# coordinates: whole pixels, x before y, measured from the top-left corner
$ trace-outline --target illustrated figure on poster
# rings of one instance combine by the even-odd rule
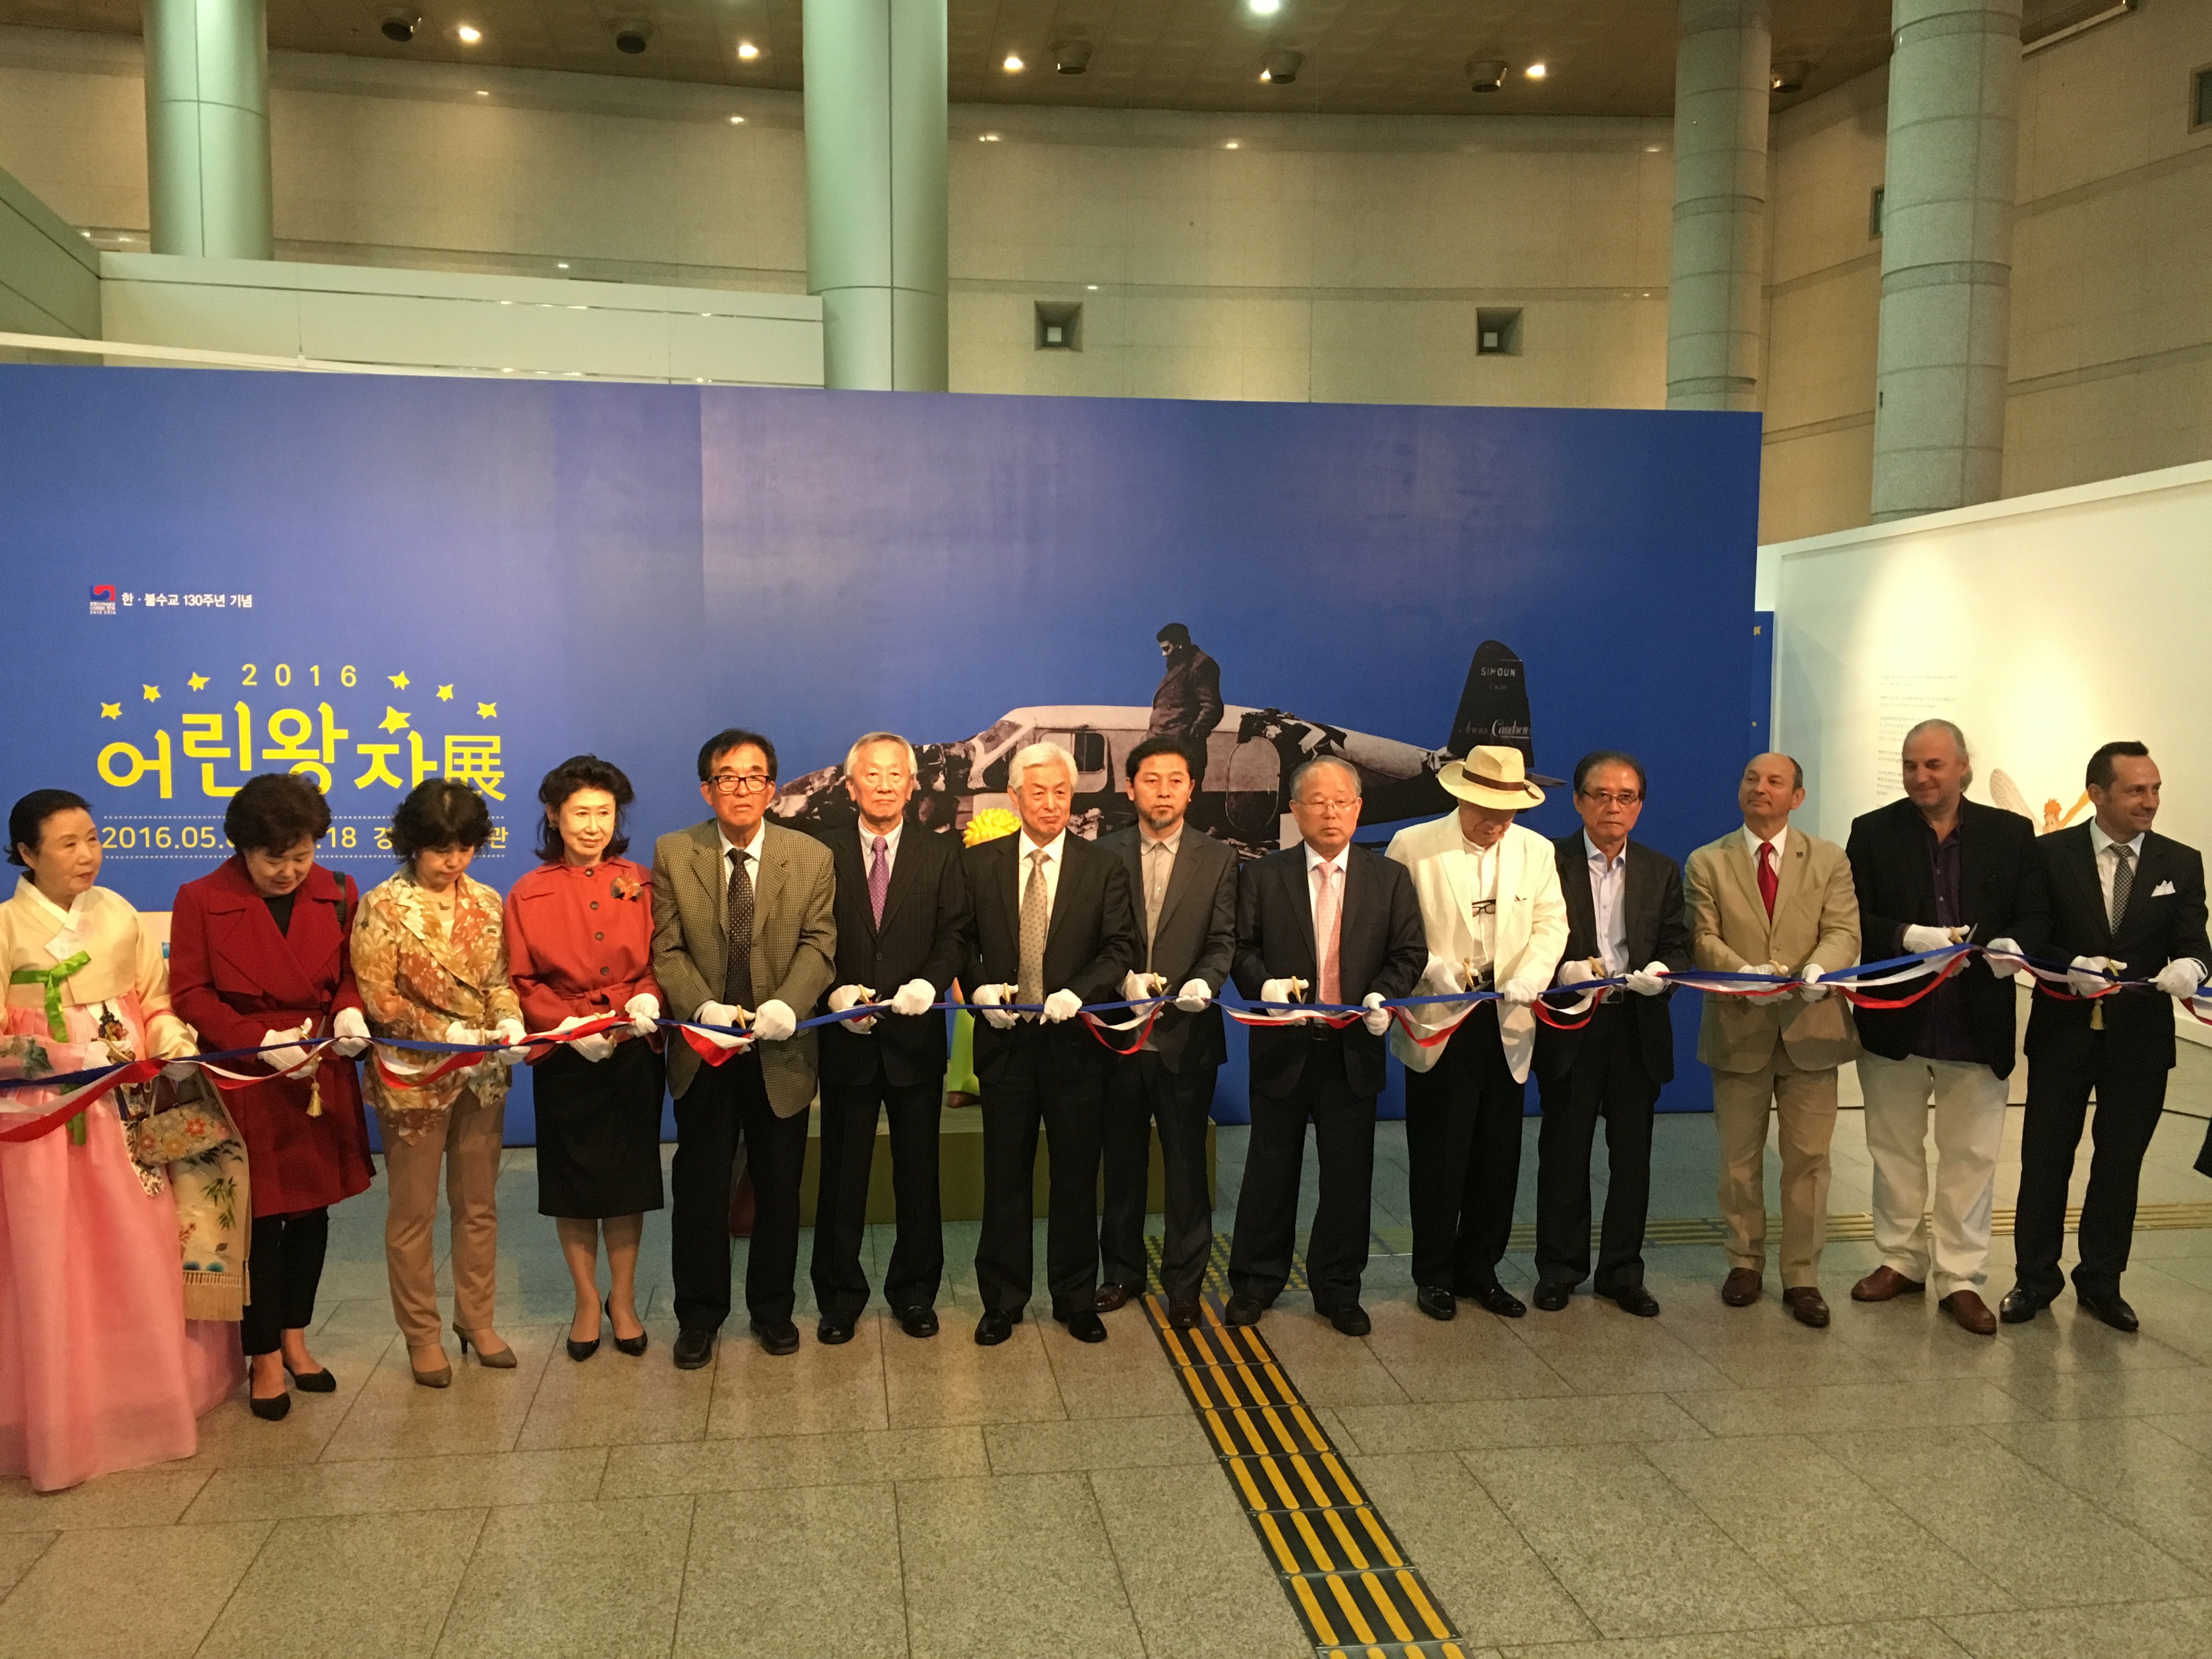
[[[1156,635],[1166,665],[1152,700],[1148,735],[1186,738],[1190,754],[1202,755],[1206,738],[1222,720],[1224,708],[1221,696],[1219,667],[1215,659],[1194,644],[1187,626],[1180,622],[1165,624]]]

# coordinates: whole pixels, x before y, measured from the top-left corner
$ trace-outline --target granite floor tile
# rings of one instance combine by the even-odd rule
[[[2008,1376],[2001,1385],[2005,1392],[2047,1419],[2170,1414],[2199,1410],[2212,1400],[2212,1370],[2194,1367],[2124,1371],[2036,1372],[2024,1370]]]
[[[1199,1465],[1212,1468],[1216,1462],[1215,1449],[1197,1418],[1187,1409],[1172,1416],[1078,1419],[1060,1422],[994,1424],[981,1429],[991,1473],[1000,1475]]]
[[[205,1659],[260,1659],[279,1652],[395,1659],[433,1653],[487,1512],[478,1510],[299,1519],[265,1523],[267,1540],[198,1651]]]
[[[989,1473],[981,1430],[971,1425],[713,1440],[699,1443],[619,1446],[611,1449],[599,1496],[609,1498],[670,1493],[759,1492],[822,1486],[977,1476]]]
[[[56,1532],[13,1532],[0,1534],[0,1600],[4,1597],[60,1535]]]
[[[684,1659],[906,1659],[907,1637],[901,1582],[901,1542],[893,1486],[882,1483],[702,1496],[696,1499],[674,1652]]]
[[[374,1458],[293,1466],[222,1469],[210,1475],[184,1518],[191,1522],[207,1522],[458,1509],[589,1498],[597,1495],[606,1458],[604,1447],[570,1450],[450,1455],[422,1458]]]
[[[1881,1383],[1824,1384],[1678,1395],[1677,1402],[1716,1435],[1768,1436],[1798,1433],[1844,1432],[1877,1426],[1893,1431],[2031,1418],[2037,1413],[2016,1398],[1985,1383],[1923,1381]]]
[[[1534,1310],[1513,1325],[1513,1334],[1578,1394],[1610,1395],[1718,1389],[1729,1387],[1733,1381],[1666,1328],[1664,1319],[1642,1320],[1595,1299],[1578,1298],[1557,1315]]]
[[[1176,1659],[1247,1659],[1255,1654],[1297,1655],[1309,1644],[1272,1568],[1227,1480],[1215,1467],[1094,1469],[1090,1478],[1119,1573],[1147,1655],[1175,1655]]]
[[[439,1656],[562,1656],[564,1659],[656,1659],[669,1653],[674,1636],[692,1522],[692,1499],[655,1498],[625,1501],[544,1504],[493,1509],[484,1523],[435,1650]]]
[[[516,1443],[520,1449],[698,1439],[706,1432],[720,1367],[709,1371],[678,1371],[669,1358],[678,1328],[672,1319],[647,1320],[648,1349],[641,1356],[623,1355],[615,1349],[603,1318],[603,1340],[598,1351],[582,1363],[567,1358],[564,1328],[540,1380]]]
[[[198,1420],[196,1454],[174,1468],[203,1469],[310,1462],[321,1455],[353,1409],[396,1340],[387,1302],[383,1306],[383,1323],[376,1328],[319,1335],[313,1345],[313,1353],[337,1380],[337,1389],[325,1395],[292,1391],[292,1406],[285,1419],[273,1423],[254,1418],[244,1403],[243,1389]]]
[[[1427,1401],[1399,1406],[1346,1407],[1335,1414],[1352,1449],[1366,1454],[1710,1438],[1709,1431],[1673,1400],[1661,1394],[1607,1397],[1576,1396],[1466,1401]]]
[[[2139,1418],[1984,1425],[1984,1432],[2027,1462],[2202,1573],[2212,1573],[2212,1461],[2176,1446],[2172,1437]]]
[[[726,1326],[713,1370],[712,1405],[705,1431],[714,1437],[807,1434],[888,1428],[879,1318],[866,1316],[857,1322],[853,1340],[830,1346],[812,1340],[811,1322],[802,1325],[800,1347],[790,1356],[769,1356],[748,1333]]]
[[[1887,1620],[1860,1624],[1608,1642],[1575,1643],[1503,1650],[1503,1659],[1961,1659],[1966,1651],[1935,1624],[1926,1620]]]
[[[539,1381],[559,1333],[554,1327],[517,1328],[502,1332],[519,1358],[516,1369],[494,1370],[477,1364],[473,1354],[463,1364],[451,1339],[446,1345],[453,1379],[446,1389],[426,1388],[414,1383],[404,1344],[392,1340],[320,1453],[329,1460],[511,1450],[530,1410]]]
[[[1448,1323],[1431,1320],[1410,1302],[1370,1306],[1374,1329],[1364,1344],[1370,1360],[1361,1360],[1353,1346],[1318,1319],[1288,1343],[1276,1337],[1273,1319],[1261,1328],[1291,1369],[1310,1399],[1344,1408],[1419,1401],[1503,1400],[1572,1394],[1575,1387],[1517,1338],[1509,1323],[1468,1303]],[[1329,1360],[1342,1375],[1317,1393],[1305,1380],[1306,1373],[1319,1360]],[[1380,1368],[1371,1384],[1361,1368],[1370,1362]]]
[[[2202,1659],[2212,1643],[2212,1599],[2190,1598],[2123,1604],[2063,1607],[1942,1620],[1942,1629],[1974,1659],[2079,1659],[2085,1655],[2104,1656],[2104,1659]]]
[[[109,1474],[59,1492],[40,1493],[21,1479],[0,1480],[0,1534],[167,1524],[179,1520],[209,1477],[208,1471],[172,1464]]]
[[[2144,1419],[2179,1442],[2205,1455],[2212,1456],[2212,1412],[2192,1412],[2189,1413],[2151,1415]]]
[[[1039,1332],[1063,1407],[1070,1419],[1158,1416],[1188,1408],[1173,1366],[1148,1325],[1126,1314],[1109,1322],[1110,1334],[1105,1342],[1088,1345],[1074,1340],[1056,1322],[1040,1323]]]
[[[268,1522],[98,1530],[60,1534],[34,1560],[0,1604],[0,1659],[169,1659],[194,1654],[272,1530]]]
[[[887,1345],[884,1352],[883,1376],[890,1426],[912,1427],[1060,1419],[1067,1416],[1036,1321],[1026,1318],[1004,1343],[989,1348],[976,1347],[964,1326],[948,1321],[938,1337],[921,1342],[902,1340]]]

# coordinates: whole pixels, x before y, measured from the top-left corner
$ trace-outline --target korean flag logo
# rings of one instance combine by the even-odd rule
[[[89,614],[95,616],[112,616],[117,614],[117,588],[112,584],[93,584],[90,588]]]

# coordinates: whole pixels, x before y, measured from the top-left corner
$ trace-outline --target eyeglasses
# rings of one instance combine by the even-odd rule
[[[1324,816],[1346,814],[1358,811],[1360,804],[1359,800],[1314,799],[1310,798],[1294,801],[1294,805]]]
[[[1626,807],[1638,805],[1642,798],[1639,792],[1615,792],[1594,790],[1583,792],[1583,798],[1601,806],[1614,805]]]
[[[724,796],[749,793],[765,793],[773,788],[773,780],[763,773],[736,774],[716,773],[708,781],[714,792]]]

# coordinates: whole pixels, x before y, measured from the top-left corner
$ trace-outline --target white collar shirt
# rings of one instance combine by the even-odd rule
[[[1033,856],[1041,850],[1045,855],[1042,871],[1045,883],[1047,921],[1049,926],[1064,859],[1066,833],[1064,830],[1040,848],[1025,829],[1018,832],[1017,913],[1018,917],[1020,901],[1026,896],[1027,885],[1038,867]]]
[[[2124,847],[2132,854],[2135,869],[2138,870],[2146,837],[2142,831],[2127,842],[2118,842],[2105,832],[2094,817],[2090,823],[2090,835],[2103,898],[2108,919],[2112,918],[2115,878],[2119,861],[2115,848]],[[2131,882],[2130,898],[2132,902],[2133,890]]]
[[[1628,969],[1626,927],[1626,845],[1609,860],[1595,845],[1586,831],[1583,836],[1595,916],[1596,945],[1607,975],[1620,975]]]
[[[863,872],[872,872],[874,855],[873,844],[877,837],[863,823],[855,826],[861,853]],[[902,818],[899,823],[882,837],[885,843],[884,860],[888,874],[894,872],[904,823]]]

